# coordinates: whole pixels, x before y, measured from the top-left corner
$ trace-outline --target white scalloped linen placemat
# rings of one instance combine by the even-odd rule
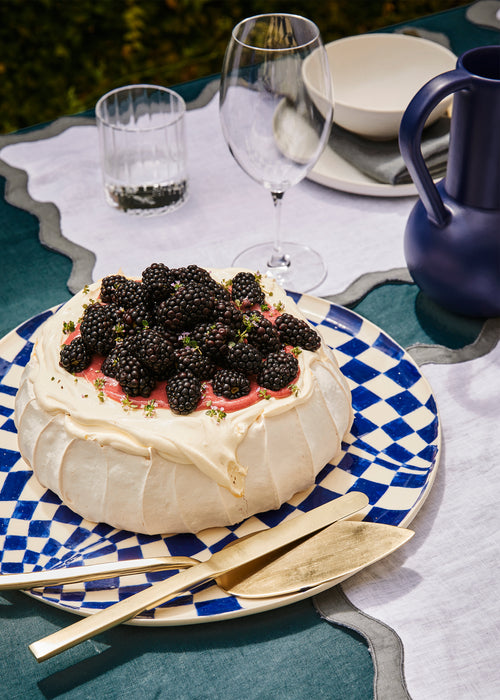
[[[137,275],[154,260],[161,260],[173,267],[192,263],[210,267],[227,267],[240,251],[252,244],[271,239],[273,234],[273,208],[270,194],[246,175],[234,161],[223,138],[218,117],[218,100],[215,96],[204,108],[187,111],[186,130],[190,195],[186,204],[178,210],[159,217],[138,217],[113,210],[104,200],[99,162],[97,130],[93,125],[73,126],[50,138],[5,146],[1,151],[1,158],[11,166],[29,170],[28,191],[32,198],[41,202],[53,202],[61,212],[61,232],[69,240],[94,252],[97,258],[93,273],[94,280],[116,271],[119,265],[127,275]],[[372,270],[386,270],[405,266],[402,238],[407,216],[416,198],[385,199],[344,194],[305,180],[287,192],[283,202],[282,227],[283,239],[303,242],[320,252],[328,267],[328,277],[314,294],[323,295],[340,292],[359,276]]]

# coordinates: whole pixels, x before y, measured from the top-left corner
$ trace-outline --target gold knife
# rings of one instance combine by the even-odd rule
[[[0,590],[24,590],[88,581],[92,581],[142,573],[159,571],[171,569],[180,569],[192,566],[200,562],[191,557],[177,556],[159,556],[150,558],[104,562],[93,564],[70,566],[24,573],[6,574],[0,574]]]
[[[157,583],[121,601],[31,644],[29,648],[38,661],[43,661],[118,624],[127,621],[145,610],[162,604],[179,593],[198,584],[212,579],[233,569],[279,549],[308,535],[318,531],[337,521],[350,516],[366,507],[369,503],[367,495],[357,492],[351,492],[317,508],[281,523],[277,526],[260,532],[216,553],[207,561],[180,572],[166,580]]]

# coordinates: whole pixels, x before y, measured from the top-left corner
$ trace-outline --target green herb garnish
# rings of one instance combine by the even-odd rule
[[[98,377],[94,382],[94,386],[97,391],[97,395],[100,401],[104,402],[105,398],[105,394],[104,389],[106,381],[104,377]]]
[[[154,417],[156,414],[156,404],[155,400],[151,399],[144,407],[144,412],[146,417],[149,418]]]
[[[261,398],[268,400],[271,398],[271,394],[265,389],[264,388],[260,388],[257,392],[257,395]]]
[[[224,410],[217,407],[214,407],[210,408],[205,412],[207,416],[214,417],[217,421],[217,423],[219,423],[225,418],[227,414]]]

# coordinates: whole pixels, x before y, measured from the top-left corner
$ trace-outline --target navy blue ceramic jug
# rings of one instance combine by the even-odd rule
[[[409,270],[415,282],[427,295],[447,309],[465,315],[484,317],[500,315],[500,46],[488,46],[468,51],[458,59],[456,69],[438,76],[423,86],[410,103],[401,122],[399,138],[400,150],[420,196],[408,219],[405,232],[404,251]],[[446,177],[436,186],[433,182],[421,154],[421,137],[426,120],[432,110],[443,98],[454,92],[450,134],[450,141]]]

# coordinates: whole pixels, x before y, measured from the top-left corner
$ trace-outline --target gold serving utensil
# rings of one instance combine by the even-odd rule
[[[327,583],[334,585],[393,552],[413,537],[414,532],[403,528],[377,523],[343,520],[334,524],[296,544],[290,545],[273,554],[269,554],[257,560],[238,567],[216,578],[216,583],[226,592],[241,598],[264,598],[288,595]]]
[[[62,568],[23,573],[9,574],[0,574],[0,590],[26,590],[72,583],[99,580],[121,576],[172,569],[183,569],[201,563],[198,559],[190,557],[178,556],[158,556],[160,557],[109,562],[85,565],[70,566]]]
[[[288,595],[330,582],[334,585],[349,576],[393,552],[411,538],[414,533],[407,529],[381,524],[345,520],[334,523],[318,533],[305,537],[303,541],[289,545],[215,578],[215,582],[226,593],[243,598],[266,598]],[[166,556],[139,560],[120,561],[21,574],[0,574],[0,590],[12,589],[25,590],[37,587],[96,580],[161,570],[186,568],[202,563],[195,558]],[[236,540],[225,546],[231,547],[241,540]],[[253,533],[244,537],[252,537]]]
[[[247,564],[327,527],[338,520],[346,518],[365,508],[369,503],[367,496],[358,492],[351,492],[317,508],[281,523],[276,527],[261,531],[248,538],[242,538],[233,545],[217,552],[208,560],[180,572],[96,613],[31,644],[29,648],[37,660],[41,661],[51,657],[97,634],[134,617],[143,611],[161,604],[174,597],[179,593],[205,581],[212,580],[242,565]]]

